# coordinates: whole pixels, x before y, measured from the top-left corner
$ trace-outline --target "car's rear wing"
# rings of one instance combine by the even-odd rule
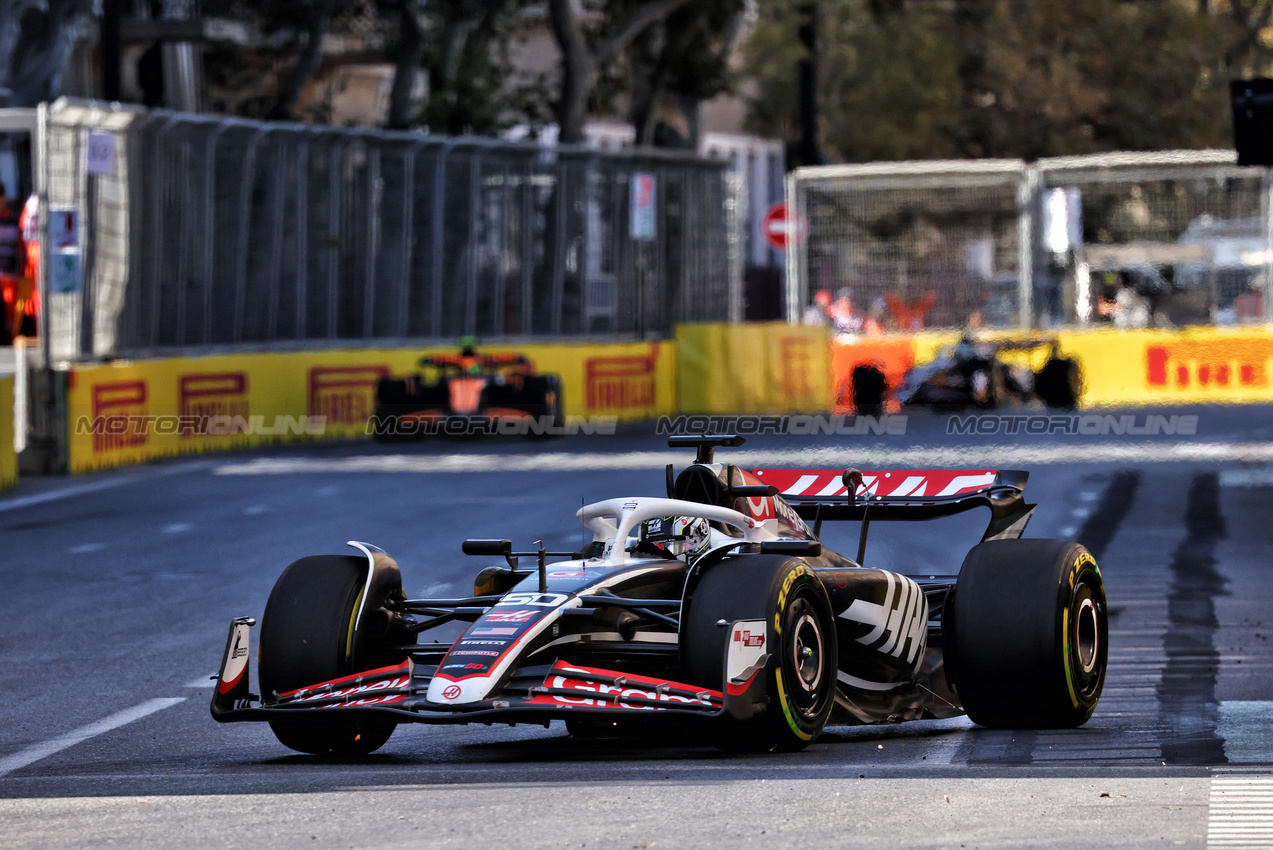
[[[1023,493],[1028,477],[1028,472],[1013,470],[887,470],[883,471],[756,469],[751,471],[759,480],[778,488],[780,495],[803,519],[817,522],[843,520],[924,520],[953,515],[978,507],[989,507],[993,518],[983,539],[1019,537],[1035,506],[1024,502]],[[849,494],[851,480],[854,493]]]

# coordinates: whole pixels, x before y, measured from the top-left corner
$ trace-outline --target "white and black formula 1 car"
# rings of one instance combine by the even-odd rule
[[[1034,509],[1021,498],[1027,474],[1014,471],[747,470],[712,460],[715,447],[742,444],[733,436],[672,437],[672,446],[697,446],[696,461],[676,475],[668,465],[667,498],[629,497],[588,504],[577,513],[593,540],[579,553],[513,552],[509,540],[465,540],[464,552],[508,561],[478,572],[472,598],[407,599],[396,561],[375,546],[351,542],[358,555],[305,557],[286,568],[267,601],[259,635],[259,697],[249,686],[249,617],[233,620],[210,709],[219,722],[267,720],[283,745],[306,753],[365,754],[384,744],[398,723],[542,723],[561,718],[575,735],[664,724],[699,724],[704,739],[730,749],[795,750],[810,744],[827,724],[871,724],[966,715],[979,725],[1002,728],[1075,727],[1087,721],[1100,698],[1107,660],[1107,613],[1102,578],[1092,555],[1074,541],[1019,538]],[[990,525],[954,574],[917,578],[863,565],[868,526],[878,520],[924,520],[976,509],[989,508]],[[817,539],[822,522],[861,520],[857,559],[831,551]],[[420,643],[431,629],[467,623],[452,643]],[[530,556],[537,567],[523,570],[518,559]]]

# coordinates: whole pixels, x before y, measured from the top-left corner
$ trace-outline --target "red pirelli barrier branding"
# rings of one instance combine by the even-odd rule
[[[1270,361],[1273,357],[1273,347],[1268,340],[1237,340],[1233,341],[1185,341],[1173,343],[1149,345],[1146,350],[1146,381],[1148,386],[1178,389],[1244,387],[1263,389],[1269,387]]]
[[[337,367],[314,367],[309,370],[308,381],[308,415],[325,417],[329,424],[336,425],[363,426],[374,412],[376,386],[379,380],[392,374],[388,365]]]
[[[656,401],[657,374],[656,370],[657,350],[646,356],[610,356],[590,357],[585,361],[586,405],[589,410],[597,411],[617,409],[622,410],[652,407]]]
[[[134,449],[145,445],[149,442],[150,432],[146,425],[149,414],[148,401],[149,395],[148,384],[144,379],[94,385],[92,389],[92,414],[91,433],[93,454],[100,454],[121,449]]]
[[[185,439],[210,432],[212,421],[247,421],[251,411],[248,394],[248,375],[242,371],[234,372],[182,374],[178,379],[178,405],[179,415],[190,427],[178,428],[179,436]]]

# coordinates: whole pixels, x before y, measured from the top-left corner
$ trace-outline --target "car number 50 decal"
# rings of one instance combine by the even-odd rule
[[[515,606],[556,607],[568,600],[568,595],[559,593],[539,593],[520,592],[506,594],[494,607]]]

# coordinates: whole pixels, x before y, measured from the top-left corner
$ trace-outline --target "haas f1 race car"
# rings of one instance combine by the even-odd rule
[[[409,440],[440,434],[460,436],[481,433],[510,433],[536,437],[553,433],[564,425],[560,376],[536,373],[527,358],[516,354],[479,354],[471,344],[465,344],[459,355],[425,356],[418,362],[424,371],[404,377],[387,377],[378,382],[371,430],[374,439],[381,442]]]
[[[827,724],[875,724],[967,714],[976,724],[997,728],[1078,727],[1090,717],[1101,694],[1108,654],[1106,601],[1099,568],[1083,546],[1069,541],[1019,538],[1035,507],[1021,497],[1027,474],[1015,471],[747,470],[713,460],[715,447],[740,445],[741,437],[672,437],[672,446],[697,446],[696,461],[676,475],[667,466],[667,497],[624,497],[587,505],[576,513],[593,538],[579,553],[513,552],[510,540],[465,540],[465,553],[507,560],[480,570],[469,598],[407,599],[396,561],[373,545],[353,542],[357,555],[303,557],[284,570],[266,604],[260,629],[258,696],[249,685],[250,617],[233,620],[210,709],[218,721],[267,721],[283,745],[308,754],[367,754],[384,744],[399,723],[542,723],[561,718],[579,736],[669,723],[701,726],[702,739],[731,750],[797,750],[811,743]],[[867,527],[876,520],[925,520],[975,509],[989,508],[989,527],[955,574],[917,578],[864,565]],[[828,549],[817,539],[822,522],[862,521],[856,559]],[[451,643],[418,642],[434,628],[459,622],[464,631]]]

